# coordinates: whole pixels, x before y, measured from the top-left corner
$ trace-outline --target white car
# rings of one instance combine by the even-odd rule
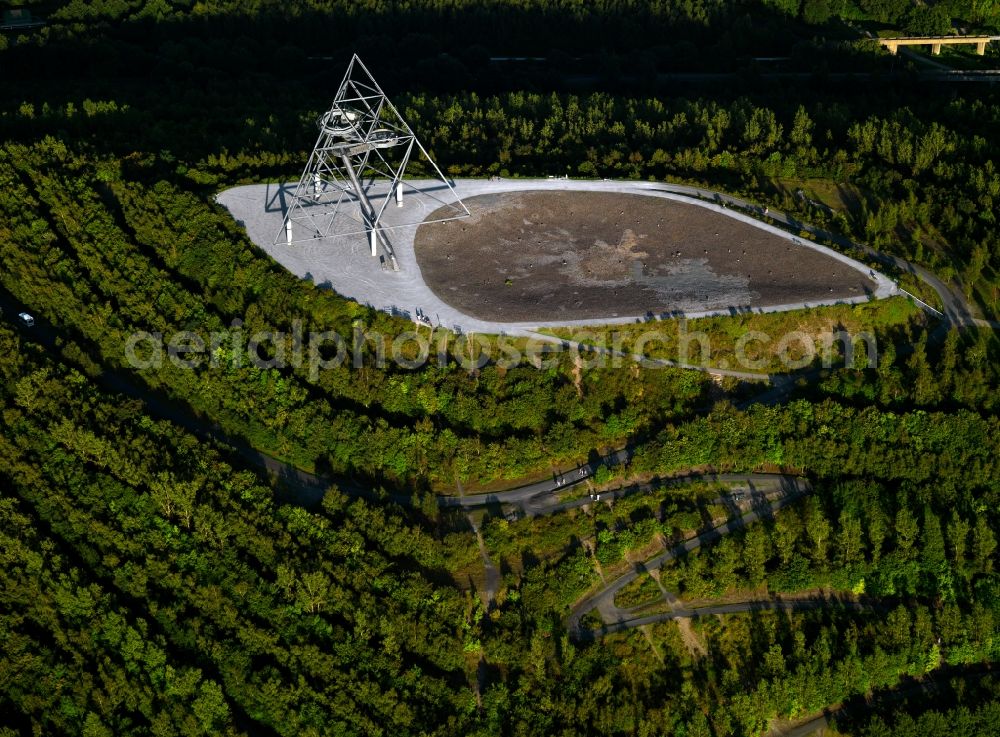
[[[18,314],[19,321],[26,327],[33,327],[35,322],[33,316],[26,312],[22,312]]]

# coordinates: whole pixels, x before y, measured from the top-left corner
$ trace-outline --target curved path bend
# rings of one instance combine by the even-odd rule
[[[256,449],[243,440],[229,436],[221,427],[204,419],[186,402],[156,392],[118,371],[106,369],[94,379],[106,389],[142,402],[145,410],[152,416],[171,422],[203,440],[219,443],[227,447],[244,462],[264,471],[287,491],[289,501],[302,506],[318,506],[329,489],[334,486],[347,495],[374,501],[384,500],[405,505],[413,503],[409,495],[378,493],[362,482],[353,479],[328,477],[303,470],[288,462]],[[593,461],[575,467],[552,478],[503,491],[463,496],[438,496],[438,505],[442,508],[473,509],[507,504],[519,507],[524,515],[532,516],[560,511],[586,502],[560,502],[558,495],[591,478],[601,466],[627,465],[630,458],[629,450],[619,450]],[[44,316],[35,314],[35,327],[29,328],[14,324],[23,337],[59,356],[64,330],[48,321]],[[0,285],[0,319],[9,320],[23,309],[31,310]],[[618,490],[609,494],[609,499],[624,492]]]
[[[585,639],[602,634],[604,630],[596,630],[589,633],[581,628],[581,619],[595,609],[599,612],[606,625],[617,626],[622,629],[644,623],[640,621],[630,620],[627,612],[618,608],[613,602],[617,593],[648,571],[657,569],[667,562],[697,549],[702,545],[713,542],[762,518],[771,516],[778,510],[807,494],[812,489],[808,481],[798,477],[774,474],[752,474],[748,475],[725,475],[728,479],[741,480],[748,484],[756,485],[756,491],[761,491],[764,484],[769,485],[772,494],[752,497],[752,508],[740,516],[731,519],[716,527],[696,535],[635,566],[631,570],[596,592],[587,596],[574,606],[566,620],[567,628],[577,639]]]
[[[287,187],[283,185],[252,185],[228,190],[217,195],[216,201],[229,209],[259,246],[296,275],[331,287],[351,299],[403,316],[433,316],[435,323],[466,332],[516,335],[569,349],[636,360],[648,365],[697,370],[717,376],[729,376],[747,381],[782,382],[775,376],[757,372],[717,368],[633,355],[625,352],[583,344],[537,332],[540,327],[588,327],[643,322],[648,316],[527,323],[512,323],[474,319],[442,301],[420,278],[412,276],[420,271],[413,249],[415,227],[393,231],[403,272],[384,271],[375,266],[364,248],[345,236],[288,247],[273,241],[282,219]],[[731,195],[694,186],[658,182],[569,180],[555,179],[456,180],[453,189],[461,197],[512,191],[599,191],[653,195],[711,209],[776,234],[803,247],[813,248],[866,272],[877,282],[876,296],[883,297],[902,292],[891,279],[864,266],[846,253],[861,253],[901,271],[912,273],[931,287],[940,296],[944,315],[926,304],[920,306],[945,319],[939,329],[946,331],[949,325],[1000,327],[1000,323],[992,323],[975,318],[972,306],[959,291],[952,289],[930,271],[896,256],[888,255],[779,211],[773,211]],[[754,308],[751,312],[771,312],[864,300],[859,297],[828,301],[775,305]],[[417,180],[413,184],[432,195],[427,201],[435,207],[451,195],[443,184]],[[405,219],[430,215],[430,204],[410,198]],[[841,252],[796,236],[803,230],[840,247]],[[728,309],[684,313],[687,318],[732,314]],[[396,208],[389,208],[389,219],[401,217]],[[330,259],[330,248],[337,249],[338,259]]]
[[[363,236],[331,236],[290,246],[274,239],[280,231],[290,185],[251,185],[232,188],[218,194],[215,201],[228,209],[258,246],[293,273],[374,308],[417,319],[423,315],[434,324],[466,332],[533,336],[538,328],[581,327],[644,322],[648,315],[579,319],[567,319],[509,322],[471,317],[442,299],[421,278],[414,245],[417,224],[428,218],[442,203],[482,195],[528,191],[551,192],[601,192],[652,196],[680,202],[713,211],[793,243],[816,250],[859,271],[875,281],[874,296],[885,297],[897,292],[893,282],[852,258],[827,247],[800,238],[751,215],[755,210],[751,207],[745,212],[724,206],[721,200],[691,194],[685,187],[624,180],[570,180],[558,178],[528,179],[469,179],[456,180],[451,188],[430,180],[413,180],[414,193],[403,208],[388,207],[383,216],[392,231],[393,247],[402,271],[383,270],[369,255]],[[864,302],[866,295],[753,307],[752,312],[782,311],[826,304]],[[684,312],[690,318],[752,310],[746,305],[727,305],[717,308]],[[376,182],[371,184],[369,195],[375,199],[387,197],[384,183]]]

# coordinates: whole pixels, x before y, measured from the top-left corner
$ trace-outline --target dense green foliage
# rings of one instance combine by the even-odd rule
[[[897,348],[891,343],[883,342],[878,370],[868,372],[845,370],[835,372],[819,385],[820,393],[860,402],[875,402],[888,407],[911,406],[949,408],[959,406],[996,413],[1000,399],[995,389],[1000,379],[997,339],[988,331],[969,331],[963,336],[951,329],[940,344],[928,345],[927,333],[919,334],[911,344]]]
[[[923,713],[916,717],[903,713],[898,714],[889,722],[880,719],[871,723],[857,733],[863,737],[917,737],[930,734],[946,733],[966,737],[987,737],[995,733],[997,724],[1000,719],[1000,702],[994,700],[971,708],[963,707],[941,711],[937,710]]]
[[[214,188],[238,180],[296,176],[311,136],[303,130],[325,106],[349,52],[360,50],[433,152],[454,176],[491,174],[680,178],[705,182],[781,206],[956,277],[982,307],[996,315],[1000,309],[994,214],[998,197],[996,92],[990,87],[954,88],[950,94],[926,94],[927,84],[909,78],[841,84],[823,80],[826,71],[880,69],[880,55],[863,45],[827,59],[830,38],[855,38],[856,31],[832,23],[823,39],[786,17],[809,11],[814,2],[755,2],[561,3],[483,0],[442,3],[121,2],[59,3],[48,26],[4,51],[6,75],[0,82],[0,137],[36,142],[48,134],[154,167],[148,185],[168,177],[182,186]],[[823,58],[820,77],[789,96],[782,81],[757,77],[754,71],[693,90],[657,80],[657,71],[686,68],[744,69],[747,56],[791,55],[797,69]],[[912,4],[904,0],[832,0],[829,14],[898,23],[903,10],[915,16],[946,11],[963,23],[997,24],[1000,6],[997,2]],[[792,196],[803,177],[830,180],[832,212]],[[490,54],[555,56],[537,67],[489,61]],[[603,89],[626,89],[626,96],[604,94]]]
[[[413,327],[287,274],[256,249],[211,195],[232,183],[295,178],[348,51],[361,51],[436,157],[453,176],[561,174],[693,181],[734,191],[925,264],[969,294],[983,312],[997,314],[1000,97],[991,87],[937,87],[907,76],[879,77],[901,68],[837,18],[923,34],[996,25],[1000,4],[879,0],[584,2],[461,0],[454,2],[197,2],[182,0],[27,3],[50,22],[41,30],[0,36],[0,298],[38,316],[38,339],[0,324],[0,735],[111,735],[683,735],[759,735],[774,716],[795,717],[952,666],[993,662],[1000,655],[998,346],[993,334],[904,327],[881,335],[878,369],[838,369],[798,388],[793,402],[739,410],[699,373],[630,367],[574,373],[568,358],[552,369],[373,366],[378,337]],[[536,474],[626,442],[636,447],[629,473],[648,478],[705,469],[780,469],[809,476],[815,494],[776,516],[668,566],[660,580],[687,598],[762,592],[864,594],[867,608],[759,612],[656,625],[581,645],[563,625],[571,603],[657,546],[677,541],[726,514],[707,488],[665,490],[550,519],[512,521],[490,508],[480,528],[502,576],[494,602],[482,602],[483,564],[465,516],[440,512],[427,492]],[[364,331],[364,369],[255,368],[239,362],[228,342],[195,370],[129,368],[123,347],[134,331],[239,334],[297,329]],[[343,481],[315,510],[280,504],[282,483],[246,469],[242,458],[154,416],[160,402],[243,443]],[[867,737],[995,727],[996,693],[987,687],[910,717],[887,709],[850,727]],[[817,72],[803,85],[771,79],[752,56],[778,56],[792,69]],[[416,509],[350,494],[361,484],[418,498]],[[665,72],[738,71],[733,77],[676,81]],[[636,604],[657,591],[646,576],[621,601]],[[873,72],[864,83],[831,81],[827,71]],[[113,391],[127,381],[150,400],[145,404]],[[488,60],[513,54],[547,57],[535,63]]]
[[[618,345],[636,355],[716,367],[742,367],[748,370],[779,374],[799,371],[810,366],[842,366],[847,360],[845,338],[832,339],[838,330],[851,335],[852,366],[865,367],[880,346],[916,340],[920,326],[926,324],[927,314],[905,296],[859,304],[826,306],[820,309],[675,320],[659,320],[654,323],[644,322],[633,325],[617,325],[586,330],[558,328],[547,331],[556,336],[604,346]],[[741,340],[750,333],[768,338],[743,344]],[[867,345],[862,337],[867,334],[873,341]],[[797,339],[784,341],[784,336],[793,336]]]
[[[964,291],[989,313],[997,315],[1000,305],[995,229],[1000,190],[997,143],[998,109],[993,92],[932,101],[920,100],[915,86],[887,107],[881,97],[859,101],[836,92],[791,101],[767,90],[764,104],[745,98],[624,98],[595,93],[587,97],[519,92],[483,98],[475,94],[402,96],[396,101],[452,176],[567,174],[627,178],[677,178],[721,186],[755,200],[776,204],[807,219],[932,267],[947,278],[958,277]],[[126,157],[125,181],[138,178],[151,186],[168,177],[175,187],[202,188],[278,174],[294,178],[304,140],[302,120],[316,116],[315,109],[294,117],[265,112],[192,132],[184,122],[115,103],[76,98],[56,108],[25,102],[0,118],[0,130],[19,139],[68,132],[85,137],[125,130],[127,146],[111,143],[113,153]],[[792,194],[806,178],[832,180],[830,200],[817,206]],[[183,162],[167,151],[157,156],[134,153],[138,147],[156,152],[181,140]],[[43,142],[35,166],[48,165],[53,154]],[[225,142],[205,154],[201,140],[216,136]],[[103,149],[110,143],[95,139],[92,144]],[[241,123],[230,139],[228,128]]]
[[[101,394],[83,375],[51,362],[0,326],[0,404],[3,420],[0,442],[2,587],[3,709],[9,726],[48,733],[121,734],[220,734],[259,724],[278,734],[318,734],[328,730],[358,734],[423,732],[421,725],[439,724],[442,734],[454,734],[469,699],[454,687],[465,680],[459,633],[471,610],[454,589],[431,582],[442,578],[444,563],[432,539],[392,512],[329,494],[321,514],[274,504],[267,482],[233,467],[215,451],[165,423],[152,421],[137,404]]]
[[[998,717],[998,685],[996,675],[981,667],[947,670],[923,683],[908,684],[897,693],[889,692],[877,695],[863,708],[859,703],[851,702],[835,714],[838,732],[866,737],[915,737],[932,734],[945,733],[973,737],[984,737],[995,733]]]
[[[898,415],[872,408],[857,411],[832,403],[797,402],[782,408],[756,408],[745,414],[721,411],[679,427],[658,439],[632,463],[635,470],[670,471],[708,463],[745,469],[773,463],[804,469],[817,477],[817,494],[796,511],[781,512],[773,525],[751,528],[742,540],[728,539],[664,572],[666,586],[678,581],[685,596],[709,597],[765,583],[777,590],[800,591],[822,585],[876,596],[876,609],[867,615],[824,614],[756,615],[700,624],[710,654],[706,661],[688,652],[665,623],[647,632],[667,666],[662,668],[640,634],[606,637],[597,650],[588,647],[567,664],[565,654],[545,665],[570,679],[579,667],[604,683],[599,707],[591,691],[573,691],[576,713],[586,709],[604,728],[641,732],[640,723],[668,732],[686,722],[692,730],[701,718],[676,702],[645,701],[649,692],[680,687],[668,674],[679,671],[697,694],[714,694],[701,704],[718,734],[755,734],[772,713],[797,716],[909,674],[918,675],[943,663],[967,663],[996,658],[998,600],[995,577],[998,433],[997,420],[962,411],[953,415],[914,412]],[[541,613],[558,612],[599,580],[576,535],[565,535],[563,548],[534,561],[532,535],[525,535],[523,569],[509,575],[492,638],[485,641],[488,657],[506,672],[518,670],[521,656],[515,637],[527,637]],[[640,531],[648,520],[655,529],[663,524],[627,504],[610,519],[601,511],[587,544],[596,545],[595,560],[605,564],[600,548],[618,542],[601,530]],[[521,674],[510,700],[527,714],[541,686],[536,667]],[[607,662],[628,659],[629,667],[609,673]],[[666,507],[667,521],[684,526],[690,525]],[[883,484],[860,481],[856,478],[884,478]],[[509,632],[517,621],[520,635]],[[577,531],[593,523],[575,523]]]
[[[439,370],[405,371],[390,361],[384,372],[375,366],[376,339],[366,339],[365,366],[356,370],[349,361],[310,377],[308,362],[265,370],[235,356],[235,344],[260,332],[282,331],[285,355],[291,357],[296,320],[302,334],[334,330],[351,340],[354,320],[361,320],[365,333],[396,335],[407,325],[300,282],[262,257],[228,216],[164,181],[148,188],[107,161],[93,162],[73,155],[60,143],[48,140],[31,149],[16,147],[0,155],[0,175],[3,181],[0,257],[3,287],[78,339],[80,351],[108,367],[130,370],[123,347],[137,330],[169,336],[181,330],[196,331],[208,344],[211,333],[225,333],[218,360],[190,371],[165,359],[162,366],[138,374],[151,388],[186,401],[235,436],[245,436],[252,444],[303,465],[401,483],[453,483],[455,479],[516,477],[554,460],[585,457],[590,448],[618,444],[665,418],[684,413],[701,394],[702,377],[688,372],[647,371],[638,382],[623,372],[596,371],[586,375],[587,392],[578,393],[567,370],[542,372],[526,366],[505,371],[491,365],[473,377],[453,369],[454,359]]]
[[[831,487],[824,486],[799,509],[780,512],[773,523],[756,526],[741,534],[728,537],[704,554],[685,557],[669,580],[680,594],[700,598],[723,595],[733,588],[766,586],[776,591],[794,591],[824,586],[884,598],[919,597],[951,604],[967,602],[994,585],[991,578],[996,539],[979,499],[974,507],[950,505],[945,508],[926,503],[919,518],[912,510],[920,507],[903,494],[893,495],[871,483],[847,482]],[[955,653],[956,662],[967,662],[968,653]],[[890,500],[897,505],[895,510],[882,507]]]
[[[50,707],[44,678],[17,679],[4,694],[23,717],[62,732],[107,725],[117,733],[131,732],[156,719],[162,733],[239,728],[245,718],[299,734],[337,714],[358,714],[340,698],[356,692],[375,722],[404,734],[431,713],[379,712],[373,691],[358,688],[364,672],[392,702],[419,688],[421,709],[483,721],[485,733],[503,733],[512,715],[533,734],[554,734],[590,723],[603,731],[633,732],[640,724],[696,728],[706,707],[717,730],[751,735],[768,713],[797,714],[938,665],[994,658],[995,582],[996,422],[971,415],[892,414],[805,403],[741,414],[722,411],[678,427],[660,464],[694,465],[704,454],[735,467],[751,467],[776,454],[823,477],[879,476],[895,486],[839,482],[798,512],[782,513],[772,531],[750,532],[771,555],[743,556],[751,586],[756,565],[777,566],[776,586],[809,587],[819,575],[835,585],[854,585],[864,575],[872,593],[927,602],[863,614],[739,615],[726,626],[698,625],[707,647],[728,664],[694,659],[666,625],[654,627],[662,664],[639,636],[616,636],[601,647],[578,649],[567,641],[559,621],[573,595],[559,597],[559,583],[587,587],[556,559],[527,562],[521,573],[508,575],[497,606],[485,619],[478,605],[430,583],[444,563],[433,542],[397,516],[331,494],[319,515],[274,505],[252,475],[233,472],[215,453],[162,423],[151,422],[134,403],[116,403],[95,390],[84,376],[52,364],[4,330],[4,478],[16,497],[6,496],[8,597],[22,618],[42,625],[16,629],[6,642],[42,675],[63,659],[86,671],[113,648],[105,679],[139,679],[146,691],[133,708],[99,694],[87,676]],[[499,671],[483,694],[485,711],[476,717],[460,650],[482,653]],[[733,586],[732,545],[725,543],[701,555],[710,563],[698,576],[714,591]],[[334,681],[275,697],[284,673],[310,672],[334,679],[343,666],[352,673],[348,693]],[[676,669],[702,693],[727,694],[723,702],[661,701],[662,689],[677,688]],[[108,640],[73,637],[69,628],[91,625],[108,619]],[[356,649],[343,649],[344,665],[319,654],[348,636]],[[546,719],[538,721],[539,694],[551,704]],[[45,619],[52,606],[67,613],[57,620]],[[748,646],[746,626],[762,633]],[[753,440],[763,427],[785,428]],[[607,690],[592,688],[593,679],[606,679]],[[839,438],[820,428],[841,427]],[[446,734],[460,727],[440,721]],[[896,495],[902,483],[910,503]],[[631,525],[641,520],[622,509]],[[623,656],[633,665],[618,671]]]

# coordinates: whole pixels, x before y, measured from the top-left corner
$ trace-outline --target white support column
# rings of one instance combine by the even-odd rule
[[[398,182],[396,188],[395,194],[396,202],[397,207],[403,207],[403,186],[402,182]]]
[[[317,171],[314,175],[313,185],[314,193],[314,197],[317,201],[320,199],[321,191],[321,180],[320,175]]]
[[[377,231],[373,228],[370,232],[371,256],[374,257],[377,255]]]
[[[292,245],[293,237],[293,228],[291,219],[289,218],[286,222],[285,227],[286,233],[286,237],[287,245]]]

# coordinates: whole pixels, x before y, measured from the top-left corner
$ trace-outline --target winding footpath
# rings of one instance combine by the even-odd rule
[[[710,477],[718,482],[736,485],[743,484],[751,491],[751,508],[740,516],[732,518],[718,526],[694,536],[635,566],[631,570],[582,600],[573,607],[566,621],[567,628],[574,637],[581,640],[593,639],[607,633],[667,619],[693,615],[695,611],[672,604],[671,611],[647,616],[632,616],[635,610],[622,610],[615,605],[614,600],[617,593],[647,572],[658,569],[667,562],[720,539],[763,518],[772,516],[778,510],[807,494],[812,489],[808,481],[798,477],[776,474],[728,474]],[[744,611],[750,608],[774,608],[779,605],[776,599],[727,605],[698,610],[702,613],[725,613],[729,611]],[[585,630],[580,620],[595,609],[604,621],[604,627],[594,630]]]
[[[592,478],[600,467],[605,466],[627,465],[630,458],[629,450],[619,450],[595,461],[580,465],[561,473],[554,474],[553,478],[528,484],[505,491],[456,496],[439,497],[439,505],[443,508],[453,508],[457,507],[465,509],[512,505],[518,508],[524,516],[531,517],[558,511],[560,506],[559,494]]]
[[[799,609],[834,606],[857,608],[872,606],[863,600],[823,597],[800,599],[778,597],[697,607],[687,606],[668,592],[662,592],[667,611],[648,613],[649,603],[623,610],[614,604],[616,594],[645,573],[776,512],[811,491],[808,481],[796,477],[760,474],[729,474],[700,478],[749,488],[754,503],[749,511],[718,526],[686,540],[644,562],[575,605],[566,621],[570,634],[582,641],[639,626],[677,618],[773,609]],[[106,370],[96,380],[108,389],[141,401],[149,414],[170,421],[203,439],[221,443],[249,464],[264,470],[288,492],[288,502],[315,507],[334,484],[349,496],[410,504],[409,496],[377,494],[363,484],[347,479],[332,479],[309,473],[227,436],[221,428],[199,417],[190,405],[174,397],[165,397],[119,373]],[[979,319],[964,295],[921,266],[803,222],[785,213],[770,210],[730,195],[685,185],[667,183],[636,186],[748,211],[794,230],[804,231],[849,250],[856,250],[900,271],[913,274],[937,293],[943,312],[921,303],[925,309],[943,318],[938,331],[976,326],[999,329],[1000,322]],[[467,510],[509,504],[528,517],[565,511],[599,501],[591,496],[562,501],[561,494],[591,478],[601,465],[624,465],[630,460],[627,451],[620,451],[598,461],[584,464],[553,478],[501,492],[438,499],[439,507]],[[657,360],[659,364],[772,382],[775,386],[758,401],[777,401],[792,384],[792,379]],[[21,331],[30,339],[59,355],[61,344],[60,330],[37,315],[35,328]],[[491,601],[499,587],[499,572],[490,559],[480,532],[470,517],[486,570],[486,595]],[[829,712],[783,732],[786,737],[810,734],[828,723]],[[0,308],[9,319],[25,307],[0,288]],[[649,485],[601,492],[603,499],[612,500],[655,488]],[[581,350],[603,350],[532,332],[531,336]],[[598,629],[582,628],[581,620],[595,609],[605,623]],[[684,482],[677,480],[666,480],[663,484]]]
[[[206,421],[187,403],[174,397],[163,396],[116,372],[105,370],[97,380],[107,388],[143,402],[150,414],[171,421],[201,438],[219,442],[229,447],[246,462],[265,470],[288,490],[290,501],[307,506],[318,505],[326,491],[335,484],[348,495],[375,500],[381,499],[408,504],[409,496],[376,494],[364,484],[348,479],[331,479],[307,472],[258,450],[243,441],[229,437],[218,426]],[[630,182],[635,189],[662,193],[745,211],[797,231],[805,231],[849,250],[857,250],[897,269],[914,274],[938,294],[944,309],[941,328],[977,326],[1000,328],[1000,322],[977,319],[967,299],[927,269],[803,222],[785,213],[769,210],[740,198],[711,190],[681,184]],[[595,464],[584,464],[560,477],[502,492],[456,498],[440,497],[439,506],[471,508],[500,504],[514,504],[528,517],[569,508],[575,503],[561,503],[553,496],[590,477],[603,462],[611,465],[627,462],[627,453],[623,451]],[[624,354],[622,356],[666,366],[691,369],[749,380],[770,382],[773,388],[748,402],[772,403],[780,400],[795,383],[792,377],[719,369]],[[36,315],[36,326],[26,333],[27,337],[58,353],[61,345],[60,330],[47,322],[44,315]],[[0,288],[0,307],[9,319],[26,307]],[[612,351],[533,332],[532,337],[584,351]],[[925,305],[925,309],[942,314]]]

